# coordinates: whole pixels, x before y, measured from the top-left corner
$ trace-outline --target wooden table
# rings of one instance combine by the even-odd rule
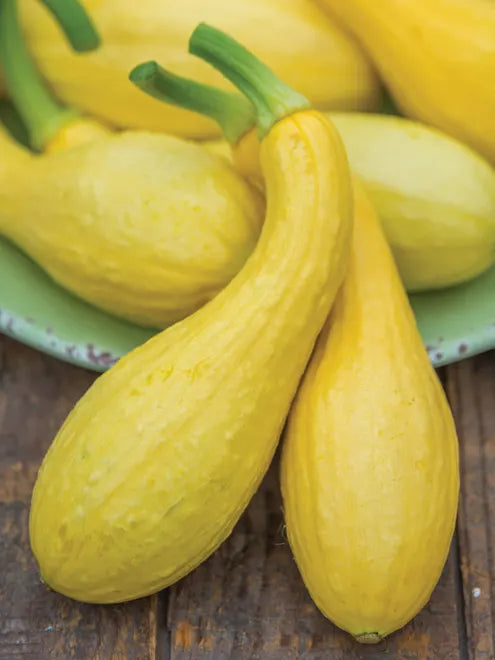
[[[495,509],[495,351],[444,369],[442,375],[459,429],[462,470],[462,486],[458,528],[444,573],[427,607],[410,625],[377,646],[359,646],[320,615],[307,596],[285,538],[276,468],[271,471],[229,540],[204,564],[177,585],[153,597],[118,606],[91,606],[73,602],[42,587],[29,547],[27,527],[30,495],[38,465],[64,416],[93,380],[96,375],[48,357],[0,336],[0,656],[1,660],[69,658],[85,659],[178,660],[260,660],[387,658],[444,660],[462,658],[495,659],[494,619]]]

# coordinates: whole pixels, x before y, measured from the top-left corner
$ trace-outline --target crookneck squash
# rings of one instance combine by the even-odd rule
[[[205,26],[197,38],[205,40],[205,49],[217,46],[224,56],[218,66],[238,72],[238,84],[268,111],[259,114],[258,122],[262,139],[260,156],[267,196],[267,214],[260,240],[243,269],[217,297],[192,316],[162,332],[126,356],[96,381],[67,418],[44,460],[34,489],[30,519],[30,540],[44,580],[54,589],[79,600],[102,603],[128,600],[152,593],[178,580],[205,559],[228,536],[267,469],[299,381],[346,270],[352,227],[352,189],[346,156],[338,134],[326,118],[308,108],[307,101],[280,83],[274,91],[273,74],[226,35]]]
[[[388,241],[392,249],[403,283],[408,291],[437,289],[461,283],[477,276],[491,266],[495,259],[495,170],[490,163],[468,146],[438,130],[405,118],[367,113],[328,113],[343,139],[352,169],[359,176],[379,216]],[[236,144],[233,153],[237,168],[247,178],[255,182],[259,176],[259,165],[253,156],[256,152],[256,135],[251,130]],[[211,141],[205,144],[213,153],[230,157],[230,148],[226,141]]]
[[[355,207],[355,229],[351,263],[334,309],[320,338],[290,419],[289,433],[283,461],[283,483],[289,537],[304,578],[317,605],[339,625],[354,634],[359,641],[373,643],[405,623],[422,607],[436,583],[446,556],[455,520],[458,484],[457,441],[450,410],[421,341],[409,304],[378,220],[364,194],[356,182]],[[152,61],[136,67],[130,78],[140,87],[159,98],[185,102],[187,107],[199,110],[204,106],[208,91],[170,73]],[[234,145],[234,157],[253,177],[260,178],[258,151],[253,130]],[[221,44],[206,44],[193,38],[189,48],[215,65],[222,56]],[[214,111],[210,113],[225,130],[228,125],[225,117]],[[191,89],[185,100],[184,88]]]
[[[209,153],[199,145],[170,136],[137,131],[113,133],[94,120],[82,118],[56,102],[41,81],[24,46],[16,16],[16,0],[0,0],[0,55],[12,96],[30,131],[33,146],[44,150],[46,154],[34,155],[18,147],[0,133],[0,150],[3,163],[0,174],[0,231],[34,259],[55,281],[83,299],[106,311],[144,326],[162,328],[190,314],[216,295],[240,269],[255,246],[263,222],[264,204],[262,196],[246,183],[225,159]],[[234,95],[223,93],[222,98],[237,108]]]
[[[405,624],[426,604],[444,566],[455,525],[459,484],[458,447],[453,419],[442,387],[430,363],[377,218],[361,188],[355,191],[355,228],[350,263],[341,291],[318,342],[289,417],[282,458],[282,489],[288,538],[301,574],[315,603],[328,618],[362,642],[374,643]]]

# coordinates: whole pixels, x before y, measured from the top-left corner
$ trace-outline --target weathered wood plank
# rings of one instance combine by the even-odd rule
[[[463,612],[458,589],[458,568],[455,553],[451,553],[446,570],[428,606],[411,624],[378,647],[361,647],[318,614],[306,593],[285,540],[276,473],[273,469],[230,539],[210,560],[171,590],[157,597],[114,607],[100,607],[78,604],[48,591],[40,584],[28,544],[27,526],[29,498],[39,461],[66,413],[92,381],[95,375],[61,363],[4,338],[0,338],[0,559],[0,658],[113,658],[191,660],[257,659],[276,660],[299,658],[311,660],[350,658],[463,658],[464,631]],[[459,533],[470,652],[472,658],[494,658],[493,588],[495,496],[495,353],[447,368],[447,385],[460,433],[463,475]],[[171,601],[166,623],[166,597]]]
[[[495,351],[451,366],[447,369],[447,389],[458,427],[462,476],[458,528],[468,639],[469,657],[479,660],[495,658],[495,607],[495,445]]]
[[[459,606],[458,568],[455,553],[451,553],[444,574],[428,605],[416,619],[404,629],[377,646],[361,646],[334,626],[317,611],[306,592],[284,537],[282,510],[277,479],[277,470],[274,466],[229,540],[202,566],[170,590],[168,620],[171,660],[292,660],[298,658],[306,660],[375,659],[384,657],[404,659],[462,659],[462,626],[458,630]]]
[[[30,496],[39,463],[58,427],[70,408],[95,378],[94,374],[59,362],[0,336],[0,640],[0,660],[12,660],[19,658],[38,660],[59,659],[102,660],[115,659],[150,660],[155,658],[157,597],[119,606],[101,607],[79,604],[49,591],[40,583],[36,566],[29,549],[27,522]]]

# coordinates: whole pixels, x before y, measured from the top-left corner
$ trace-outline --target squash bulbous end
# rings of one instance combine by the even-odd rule
[[[354,636],[356,641],[362,644],[375,644],[380,642],[384,639],[379,633],[375,632],[366,632]]]

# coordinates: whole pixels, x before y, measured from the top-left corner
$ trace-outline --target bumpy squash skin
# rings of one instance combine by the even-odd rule
[[[315,603],[328,618],[363,642],[376,642],[409,621],[427,601],[443,569],[455,524],[459,483],[457,440],[453,420],[443,391],[425,351],[378,220],[361,190],[355,192],[355,230],[349,268],[342,288],[320,338],[290,414],[282,459],[282,486],[288,538],[302,576]]]
[[[467,143],[495,163],[495,4],[489,0],[327,0],[318,0],[320,5],[329,10],[329,15],[338,19],[364,46],[376,65],[400,108],[408,115],[435,126]]]
[[[368,109],[377,105],[380,93],[376,75],[354,40],[345,34],[310,0],[183,0],[177,3],[166,0],[86,0],[84,4],[101,34],[102,44],[98,50],[83,56],[72,53],[53,20],[36,0],[21,0],[20,5],[21,15],[31,49],[41,70],[61,100],[117,126],[139,128],[194,137],[206,137],[220,134],[218,126],[206,118],[171,106],[167,107],[143,94],[128,81],[128,73],[137,63],[150,59],[162,62],[176,73],[222,87],[228,87],[225,79],[197,58],[187,54],[188,37],[200,20],[215,25],[238,39],[271,67],[280,78],[309,98],[316,107],[339,109]]]
[[[352,170],[359,176],[379,216],[395,258],[403,283],[408,291],[419,291],[452,286],[477,276],[493,264],[495,257],[495,170],[486,160],[460,142],[434,129],[400,117],[354,113],[329,113],[344,142]],[[255,132],[251,131],[242,138],[235,152],[235,163],[241,174],[255,183],[259,178],[259,167],[255,157]],[[228,155],[229,149],[227,143],[211,142],[206,147],[217,154]]]
[[[243,269],[214,300],[190,317],[159,334],[127,356],[97,380],[68,417],[43,461],[33,495],[30,522],[31,545],[44,578],[51,587],[75,599],[99,603],[122,601],[149,594],[178,580],[205,559],[230,533],[269,465],[299,380],[343,276],[349,251],[352,222],[352,193],[346,156],[337,133],[322,116],[308,110],[279,121],[262,141],[261,160],[268,193],[266,221],[258,245]]]
[[[100,127],[99,138],[87,141],[87,133],[96,130],[83,122],[60,133],[50,155],[29,158],[0,135],[1,147],[9,166],[0,171],[0,231],[25,251],[60,284],[85,300],[111,313],[144,326],[163,328],[195,311],[223,288],[240,269],[255,246],[263,222],[264,204],[262,196],[242,180],[225,159],[212,155],[198,145],[169,136],[138,132],[113,134]],[[74,148],[60,151],[68,141]]]

